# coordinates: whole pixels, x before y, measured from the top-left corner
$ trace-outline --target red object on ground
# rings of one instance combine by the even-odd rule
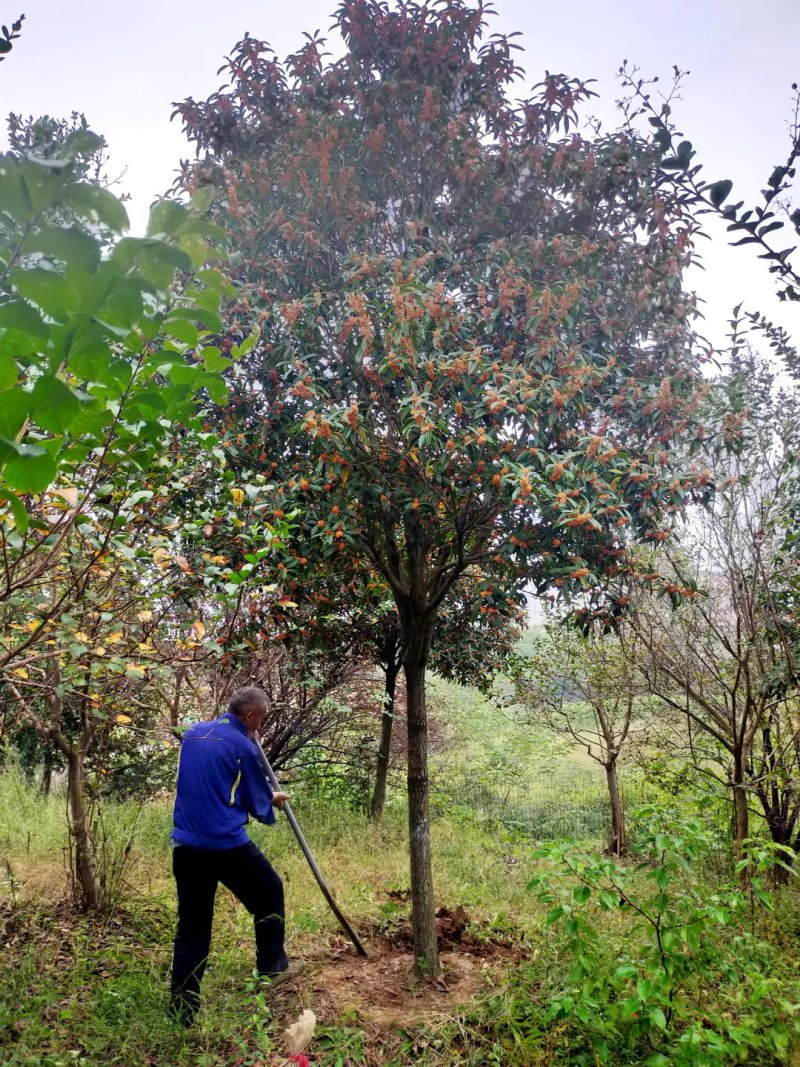
[[[296,1063],[300,1067],[311,1067],[308,1057],[302,1053],[297,1054],[290,1054],[289,1059],[290,1063]]]

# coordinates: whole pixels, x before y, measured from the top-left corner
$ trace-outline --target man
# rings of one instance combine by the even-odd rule
[[[174,948],[171,989],[172,1012],[187,1025],[191,1025],[199,1005],[200,986],[210,947],[215,893],[219,881],[229,889],[254,917],[258,973],[273,980],[290,976],[300,968],[289,964],[284,949],[284,898],[282,882],[260,850],[249,838],[245,829],[249,815],[267,825],[275,822],[274,808],[281,809],[288,794],[273,791],[265,774],[256,738],[267,712],[266,694],[255,686],[236,690],[229,702],[226,713],[210,722],[197,723],[189,727],[182,738],[174,813],[173,845],[173,870],[177,885],[178,921]]]

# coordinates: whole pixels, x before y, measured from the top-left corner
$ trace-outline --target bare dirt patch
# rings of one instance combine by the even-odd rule
[[[473,923],[463,906],[451,909],[439,908],[437,917],[442,973],[437,979],[415,975],[410,923],[403,921],[390,931],[371,930],[363,940],[368,958],[359,957],[348,942],[339,939],[317,956],[305,955],[306,970],[286,988],[276,992],[280,1012],[308,1008],[313,1010],[322,1024],[340,1024],[343,1019],[374,1033],[394,1029],[408,1029],[454,1015],[454,1009],[469,1005],[480,993],[493,985],[500,974],[528,955],[523,946],[494,940]]]

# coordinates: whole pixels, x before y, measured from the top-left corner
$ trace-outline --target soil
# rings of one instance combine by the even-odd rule
[[[340,1025],[343,1019],[374,1034],[389,1029],[410,1029],[453,1015],[458,1006],[468,1007],[481,992],[489,991],[501,973],[528,955],[523,945],[494,938],[478,924],[472,922],[464,907],[440,908],[436,914],[442,972],[436,979],[415,975],[410,923],[403,921],[390,930],[373,929],[360,938],[368,954],[366,958],[358,956],[350,943],[341,938],[315,956],[305,954],[305,970],[291,984],[276,991],[276,1014],[289,1016],[309,1007],[322,1025]]]

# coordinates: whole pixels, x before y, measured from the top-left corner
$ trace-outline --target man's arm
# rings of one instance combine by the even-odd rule
[[[279,805],[274,804],[275,797],[257,753],[251,750],[243,762],[245,791],[243,799],[245,807],[249,814],[258,821],[269,825],[274,823],[276,819],[274,808]]]
[[[280,810],[288,796],[285,792],[273,791],[257,753],[248,754],[244,764],[245,806],[249,814],[258,821],[270,825],[275,822],[275,808]]]

